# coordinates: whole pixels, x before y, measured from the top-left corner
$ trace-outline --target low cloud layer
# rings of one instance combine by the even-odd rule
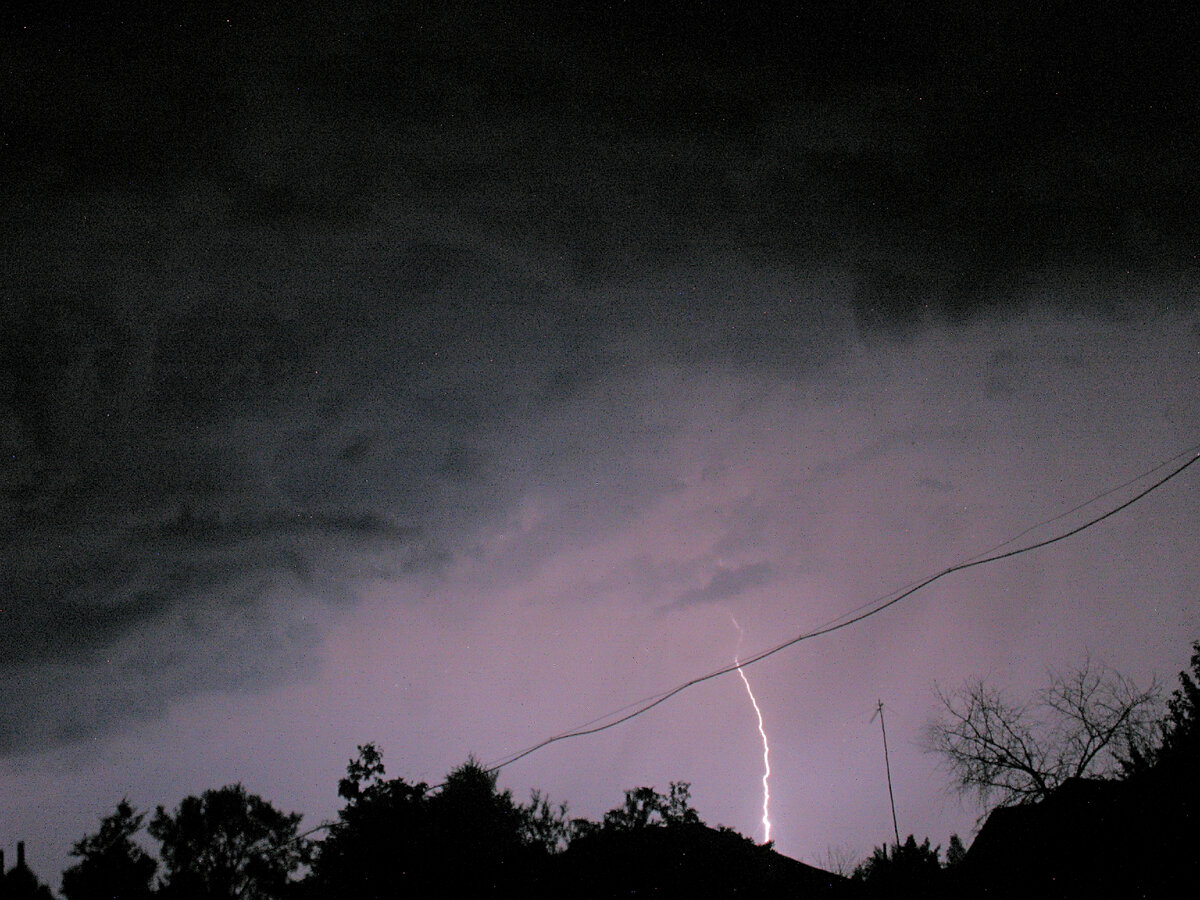
[[[232,202],[234,186],[206,180],[150,197],[92,190],[29,214],[37,227],[16,239],[15,312],[9,323],[0,432],[5,453],[3,592],[12,621],[4,640],[7,753],[118,726],[122,719],[161,711],[174,695],[211,687],[264,687],[313,669],[322,627],[366,583],[437,571],[477,548],[534,496],[550,506],[554,526],[505,565],[536,566],[564,543],[623,525],[682,483],[656,462],[688,428],[693,413],[676,402],[707,382],[737,383],[739,395],[712,413],[714,434],[780,389],[830,397],[823,429],[837,427],[839,397],[877,389],[881,409],[895,409],[889,390],[912,351],[938,380],[937,336],[956,322],[997,322],[997,338],[1040,309],[1102,323],[1157,317],[1189,295],[1187,276],[1164,268],[1136,299],[1102,273],[1069,275],[1015,266],[976,303],[976,288],[944,272],[979,263],[966,249],[938,262],[899,243],[867,252],[870,229],[819,202],[837,183],[818,174],[795,200],[803,210],[824,209],[802,236],[772,226],[745,250],[718,244],[713,220],[688,201],[726,192],[733,162],[697,173],[691,188],[654,167],[674,152],[666,139],[643,156],[634,137],[616,134],[608,152],[620,152],[607,201],[622,204],[626,236],[589,237],[575,226],[592,220],[589,177],[560,171],[559,201],[580,206],[575,216],[541,223],[502,180],[540,178],[538,153],[474,191],[414,188],[386,169],[372,170],[380,196],[350,220],[282,217],[254,226]],[[1002,344],[983,378],[980,401],[1014,409],[1039,388],[1058,390],[1055,373],[1090,366],[1086,346],[1037,361]],[[773,563],[737,557],[678,589],[679,606],[727,600],[769,581]],[[755,185],[736,219],[785,188],[759,158]],[[121,678],[95,680],[96,666],[135,642]],[[744,163],[759,142],[741,138],[721,145]],[[247,637],[211,631],[208,622],[243,619]],[[88,684],[88,711],[71,700]],[[825,264],[826,235],[841,232]],[[741,466],[735,452],[719,465]],[[859,368],[855,353],[877,361]]]

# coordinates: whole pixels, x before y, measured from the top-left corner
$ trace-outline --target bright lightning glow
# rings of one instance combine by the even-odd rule
[[[749,681],[740,664],[740,649],[744,635],[744,631],[731,612],[730,617],[739,633],[738,643],[735,652],[735,664],[757,717],[757,724],[763,745],[763,764],[764,770],[762,778],[763,794],[763,815],[762,820],[764,831],[764,843],[771,841],[771,825],[769,809],[770,802],[769,779],[771,772],[769,758],[769,743],[765,730],[763,717]]]

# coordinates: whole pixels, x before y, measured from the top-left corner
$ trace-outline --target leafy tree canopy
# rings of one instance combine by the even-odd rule
[[[690,802],[690,784],[686,782],[670,782],[668,795],[660,794],[651,787],[642,787],[626,790],[623,804],[605,813],[602,826],[605,830],[620,831],[630,831],[658,825],[668,826],[687,824],[700,824],[701,820]]]
[[[872,855],[855,869],[853,877],[873,887],[893,891],[912,892],[934,884],[941,874],[941,865],[939,861],[940,847],[931,847],[928,837],[919,845],[911,833],[902,844],[883,845],[875,848]]]
[[[265,900],[281,896],[294,872],[309,859],[308,845],[297,833],[301,814],[280,812],[268,802],[237,784],[185,798],[173,814],[158,806],[147,831],[162,843],[161,853],[166,872],[163,888],[166,895],[191,900]]]
[[[365,743],[351,762],[337,792],[347,802],[318,850],[309,887],[314,896],[371,897],[410,892],[464,892],[474,895],[500,893],[530,875],[539,860],[562,849],[570,834],[565,805],[555,806],[536,790],[527,804],[517,804],[510,791],[498,789],[497,775],[472,758],[450,772],[438,788],[387,778],[380,749]]]
[[[1127,774],[1135,774],[1157,768],[1171,770],[1176,774],[1189,774],[1193,777],[1200,777],[1200,640],[1192,644],[1191,671],[1179,672],[1179,687],[1173,691],[1167,702],[1167,713],[1160,723],[1156,745],[1146,742],[1132,747],[1124,766]]]
[[[67,900],[145,900],[151,896],[151,883],[158,866],[157,861],[132,839],[141,828],[144,816],[123,799],[112,814],[102,819],[98,832],[84,837],[73,846],[70,854],[81,861],[64,871],[61,892]]]
[[[953,868],[962,862],[966,855],[966,849],[957,833],[950,835],[946,853],[945,866],[949,869]]]
[[[338,795],[346,802],[318,848],[306,889],[314,896],[368,897],[392,895],[413,888],[434,851],[434,843],[429,831],[427,800],[428,787],[423,783],[411,784],[399,778],[387,779],[381,750],[373,743],[358,746],[358,756],[349,762],[346,775],[338,783]]]

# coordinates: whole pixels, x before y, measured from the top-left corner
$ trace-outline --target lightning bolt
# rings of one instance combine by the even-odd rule
[[[771,773],[769,757],[769,743],[764,724],[763,716],[752,689],[751,685],[740,664],[740,650],[745,632],[731,612],[730,617],[739,634],[738,642],[735,651],[735,664],[756,715],[758,731],[761,737],[763,746],[763,773],[762,777],[763,809],[762,821],[764,832],[764,844],[771,840],[770,800],[769,779]]]

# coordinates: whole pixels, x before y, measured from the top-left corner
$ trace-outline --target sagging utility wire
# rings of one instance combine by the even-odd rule
[[[897,593],[888,594],[862,605],[812,630],[804,632],[738,663],[722,667],[599,717],[574,729],[554,735],[488,766],[487,771],[497,771],[553,744],[606,731],[646,713],[692,687],[755,664],[797,644],[841,630],[880,613],[933,583],[951,574],[1018,556],[1063,541],[1123,511],[1176,477],[1200,459],[1195,446],[1173,456],[1141,474],[1096,496],[1066,512],[1025,529],[1018,535],[998,545],[984,557],[977,556],[943,569],[932,575],[908,584]],[[1046,539],[1004,552],[994,552],[1044,525],[1056,521],[1156,472],[1183,456],[1191,454],[1189,459],[1129,499],[1075,527]],[[614,714],[620,717],[608,721]]]

